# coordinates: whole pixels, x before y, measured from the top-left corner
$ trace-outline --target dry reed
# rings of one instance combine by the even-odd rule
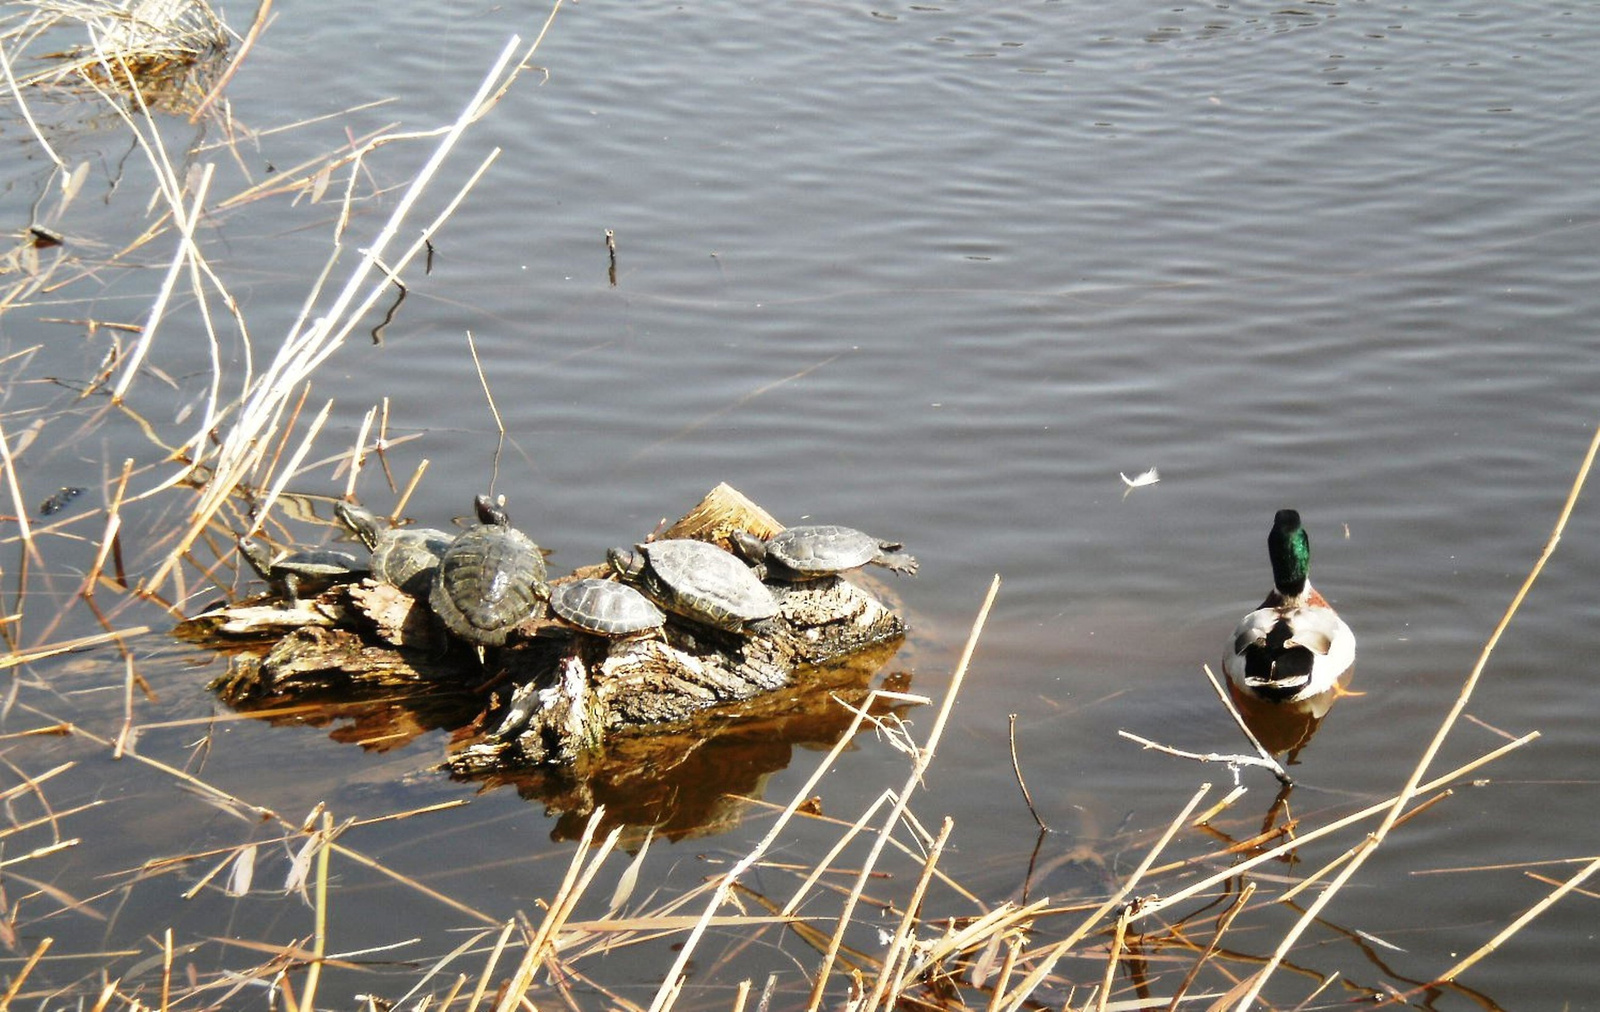
[[[801,810],[866,720],[867,707],[858,710],[853,726],[819,762],[758,844],[713,881],[638,913],[624,909],[641,873],[642,857],[634,858],[598,919],[573,916],[589,898],[618,838],[614,830],[597,846],[598,812],[537,924],[503,923],[478,972],[455,969],[487,939],[483,932],[423,969],[405,998],[411,1008],[427,1008],[443,988],[468,1008],[507,1011],[553,1000],[542,992],[563,980],[586,980],[578,963],[655,938],[682,938],[649,1007],[670,1010],[692,984],[685,972],[713,925],[754,933],[787,928],[817,951],[811,1003],[839,1004],[855,1012],[937,1002],[943,1006],[1008,1012],[1042,1004],[1075,1010],[1172,1008],[1203,1001],[1241,1007],[1281,958],[1242,976],[1228,972],[1242,958],[1222,944],[1258,906],[1252,900],[1274,878],[1249,875],[1251,869],[1367,819],[1415,810],[1408,800],[1437,789],[1532,739],[1529,735],[1407,791],[1268,848],[1257,841],[1249,857],[1236,847],[1174,864],[1157,862],[1194,825],[1208,789],[1197,790],[1146,848],[1137,866],[1091,909],[1080,908],[1067,931],[1054,928],[1071,910],[1042,901],[985,907],[968,893],[959,911],[941,910],[932,886],[948,881],[937,866],[956,828],[948,818],[931,837],[910,815],[910,802],[936,755],[940,737],[977,647],[997,582],[979,615],[926,741],[902,741],[910,770],[902,788],[875,796],[857,819],[841,821],[843,836],[816,864],[787,866],[803,880],[793,899],[770,915],[726,910],[735,893],[757,899],[741,880],[753,868],[780,869],[764,858],[801,815]],[[298,839],[296,867],[310,873],[312,926],[307,945],[262,946],[263,962],[233,971],[231,978],[270,981],[288,1006],[311,1008],[323,984],[322,967],[346,965],[328,951],[329,878],[337,861],[371,869],[485,926],[496,922],[430,887],[392,871],[337,839],[347,829],[324,810],[310,820],[286,821],[185,771],[130,751],[127,757],[233,811],[279,822],[286,842]],[[847,944],[847,935],[866,929],[856,913],[868,881],[900,873],[883,865],[889,850],[911,859],[906,896],[893,901],[898,917],[883,949],[873,953]],[[843,871],[835,863],[864,836],[871,841],[826,931],[815,929],[817,914],[801,912],[815,882]],[[1186,955],[1171,989],[1134,998],[1118,996],[1118,979],[1163,950]],[[179,857],[169,869],[204,858],[212,868],[196,890],[226,874],[231,891],[250,892],[255,842],[211,853]],[[154,1007],[174,1009],[216,988],[217,982],[180,986],[171,961],[177,940],[164,933],[155,964]],[[1510,923],[1471,955],[1437,974],[1442,983],[1461,973],[1600,868],[1592,860],[1537,905]],[[1209,915],[1191,915],[1151,933],[1137,926],[1187,901],[1209,906],[1227,900]],[[14,996],[40,965],[50,942],[44,941],[11,981]],[[42,861],[73,842],[67,837],[24,853],[17,861]],[[140,1000],[137,988],[103,998],[105,1008],[132,1010]],[[1173,889],[1161,882],[1211,864],[1227,867]],[[847,957],[851,980],[846,997],[824,983]],[[39,796],[64,767],[32,778],[27,789]],[[1371,845],[1360,841],[1341,860],[1346,873]],[[516,954],[513,976],[496,987],[498,964]],[[730,998],[730,1008],[749,1001],[749,980]],[[116,745],[75,727],[71,732],[109,749]],[[704,906],[697,917],[681,912],[697,895]],[[46,730],[66,723],[40,712]],[[1314,981],[1311,994],[1327,986],[1326,978]],[[1237,896],[1217,889],[1236,882]],[[562,1001],[584,1008],[569,992]]]
[[[91,87],[108,79],[107,65],[118,64],[133,69],[132,92],[141,95],[200,98],[198,88],[212,60],[227,51],[231,33],[205,0],[30,0],[15,5],[0,21],[0,47],[10,80],[15,66],[23,61],[46,64],[39,69],[12,79],[14,93],[28,87]]]

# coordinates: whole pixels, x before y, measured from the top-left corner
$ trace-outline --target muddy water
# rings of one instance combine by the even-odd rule
[[[997,901],[1021,890],[1035,825],[1013,784],[1009,714],[1041,817],[1063,831],[1046,841],[1044,891],[1097,889],[1099,873],[1049,859],[1086,842],[1115,858],[1164,825],[1203,780],[1230,787],[1231,774],[1140,751],[1117,728],[1197,751],[1233,750],[1237,738],[1199,673],[1269,581],[1263,541],[1277,507],[1299,507],[1315,540],[1315,579],[1360,637],[1356,682],[1301,754],[1292,812],[1309,820],[1398,789],[1547,537],[1599,416],[1593,110],[1599,13],[1587,6],[1408,8],[1332,3],[1125,10],[1054,3],[890,7],[587,2],[563,8],[530,73],[464,141],[461,164],[500,147],[495,165],[436,238],[432,273],[417,272],[380,345],[355,339],[321,369],[312,399],[335,398],[324,452],[349,445],[367,408],[387,397],[398,480],[431,460],[409,512],[440,524],[492,482],[563,571],[641,534],[727,480],[786,520],[841,521],[903,540],[922,557],[921,575],[894,584],[917,630],[895,667],[937,697],[992,576],[1004,584],[918,811],[956,818],[951,874]],[[1420,875],[1432,870],[1594,854],[1593,636],[1600,513],[1584,500],[1436,768],[1536,729],[1542,736],[1398,834],[1329,911],[1333,929],[1298,962],[1368,987],[1430,977],[1548,891],[1516,870]],[[293,818],[324,800],[341,819],[470,798],[461,809],[352,831],[351,844],[497,921],[545,896],[572,852],[540,805],[424,773],[443,748],[437,732],[390,752],[345,745],[337,728],[226,721],[145,729],[138,749]],[[231,87],[237,144],[206,149],[225,194],[390,123],[426,128],[453,117],[511,31],[533,35],[543,15],[413,4],[378,22],[358,6],[285,5]],[[123,459],[160,461],[137,427],[43,378],[92,376],[106,339],[48,319],[141,320],[171,248],[4,315],[5,351],[44,347],[7,367],[7,437],[58,416],[17,462],[29,503],[67,485],[91,489],[77,509],[98,506]],[[101,802],[63,832],[85,840],[51,861],[49,880],[83,899],[148,857],[235,846],[260,832],[158,774],[78,738],[15,744],[8,758],[33,774],[76,759],[53,803]],[[215,214],[203,238],[246,313],[259,356],[288,328],[327,252],[336,207],[273,197]],[[137,947],[152,923],[191,935],[291,936],[308,931],[304,909],[275,895],[179,903],[205,862],[96,901],[112,919],[55,918],[58,954]],[[1568,897],[1437,1001],[1437,1007],[1593,1007],[1593,901]],[[61,224],[100,251],[137,235],[150,184],[121,127],[107,120],[61,137],[64,156],[95,168]],[[123,663],[105,649],[22,667],[10,733],[60,716],[115,735],[122,710]],[[336,931],[370,945],[476,921],[354,868],[339,889]],[[84,513],[30,575],[23,643],[98,631],[88,608],[69,605],[103,522]],[[211,372],[192,305],[180,299],[135,399],[166,433],[180,433]],[[203,687],[223,663],[153,637],[136,648],[153,690],[135,704],[144,725],[225,717]],[[849,817],[903,774],[903,756],[867,736],[823,789],[828,811]],[[412,147],[373,158],[353,228],[369,237],[424,154]],[[652,859],[687,882],[761,832],[761,819],[710,840],[663,847]],[[36,150],[13,132],[4,205],[20,225],[49,177]],[[815,764],[805,750],[786,769],[730,780],[784,802]],[[1276,784],[1255,770],[1229,832],[1248,836],[1267,815]],[[508,433],[501,447],[464,338],[471,331]],[[178,522],[170,502],[137,515],[151,539]],[[395,493],[369,468],[361,498],[385,509]],[[134,604],[117,620],[164,627],[165,613]],[[163,121],[172,144],[223,137]],[[185,608],[220,594],[194,571]],[[68,982],[100,965],[75,955],[54,978]],[[261,874],[280,885],[289,857],[272,851]],[[326,468],[306,477],[305,491],[341,490]],[[1162,481],[1129,491],[1121,479],[1154,466]],[[602,235],[617,237],[614,283]]]

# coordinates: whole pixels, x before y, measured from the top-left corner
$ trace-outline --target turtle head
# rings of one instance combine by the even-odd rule
[[[1304,593],[1308,582],[1310,559],[1309,535],[1302,525],[1299,513],[1292,509],[1281,509],[1276,513],[1273,527],[1267,540],[1276,591],[1287,598],[1295,598]]]
[[[334,505],[335,517],[361,540],[369,550],[376,548],[381,531],[381,526],[377,517],[360,506],[341,501]]]
[[[643,571],[645,561],[643,553],[618,547],[607,550],[607,562],[615,573],[623,579],[634,579]]]
[[[729,535],[729,541],[736,554],[752,565],[756,565],[765,561],[767,553],[767,541],[746,530],[736,530]]]
[[[255,572],[264,580],[270,581],[274,579],[272,572],[275,554],[265,545],[247,536],[241,536],[236,540],[240,553]]]
[[[491,525],[506,527],[510,526],[509,518],[504,508],[504,497],[492,498],[487,495],[477,495],[475,499],[475,511],[480,523]]]

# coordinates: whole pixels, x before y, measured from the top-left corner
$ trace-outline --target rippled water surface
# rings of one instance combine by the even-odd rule
[[[1389,796],[1403,784],[1550,533],[1600,415],[1599,285],[1597,4],[1089,4],[583,3],[562,7],[530,70],[459,146],[431,209],[494,147],[499,158],[435,237],[432,270],[407,272],[408,296],[375,346],[359,333],[318,372],[307,411],[335,399],[321,452],[349,447],[368,408],[386,398],[397,481],[431,461],[407,512],[440,524],[492,482],[563,572],[647,531],[726,480],[788,522],[814,516],[901,539],[922,558],[921,575],[894,583],[915,629],[899,661],[917,691],[939,697],[993,575],[1003,583],[917,811],[956,819],[948,873],[997,902],[1020,890],[1035,834],[1010,766],[1009,714],[1040,816],[1057,828],[1043,853],[1166,825],[1202,781],[1231,787],[1230,772],[1139,750],[1117,728],[1204,753],[1239,746],[1201,671],[1270,582],[1263,542],[1276,508],[1300,508],[1316,545],[1314,577],[1361,639],[1354,697],[1340,701],[1301,756],[1291,808],[1306,819]],[[1324,914],[1336,925],[1293,961],[1364,988],[1431,978],[1550,891],[1519,869],[1424,875],[1425,870],[1578,858],[1598,851],[1593,735],[1600,512],[1591,493],[1497,649],[1436,772],[1534,729],[1543,735],[1399,831]],[[280,3],[230,89],[234,144],[214,121],[201,135],[223,196],[386,126],[428,129],[454,118],[512,32],[535,35],[545,13],[495,5]],[[439,734],[386,754],[341,743],[324,728],[223,722],[199,753],[206,727],[146,728],[139,748],[293,818],[325,799],[339,818],[470,798],[465,808],[351,833],[360,849],[499,920],[548,896],[572,853],[539,805],[423,772],[443,751]],[[137,767],[70,741],[14,744],[8,758],[34,775],[70,757],[114,815],[54,867],[52,881],[82,899],[98,874],[160,855],[235,846],[250,830]],[[271,196],[208,216],[200,241],[240,302],[261,358],[287,330],[327,255],[344,175],[318,201]],[[171,253],[169,238],[136,270],[6,311],[3,350],[45,345],[9,377],[8,438],[70,396],[40,378],[92,376],[105,340],[50,319],[142,320]],[[1595,1008],[1595,899],[1570,895],[1435,1000],[1439,1008]],[[51,923],[70,952],[138,945],[152,923],[202,935],[307,934],[306,910],[273,897],[184,906],[169,887],[135,890],[107,923]],[[95,168],[60,227],[110,250],[140,233],[149,183],[121,124],[108,118],[59,137],[64,156]],[[139,429],[116,416],[69,442],[56,426],[17,459],[28,499],[74,484],[102,502],[125,457],[160,459]],[[121,723],[123,664],[109,649],[28,665],[18,700],[112,737]],[[212,375],[193,305],[179,297],[140,381],[140,408],[176,430]],[[459,922],[418,895],[351,872],[335,930],[377,945]],[[222,713],[204,687],[222,662],[157,638],[137,655],[158,674],[136,711],[147,726]],[[848,818],[903,775],[904,757],[869,735],[823,787],[827,811]],[[359,183],[352,247],[368,241],[430,148],[394,146],[370,157]],[[49,600],[29,603],[22,641],[39,642],[93,556],[99,519],[47,560]],[[5,210],[19,229],[50,177],[22,128],[7,134]],[[767,825],[760,819],[713,839],[662,844],[654,859],[692,880],[700,857],[740,853]],[[1277,785],[1249,770],[1234,835],[1259,829]],[[816,752],[801,751],[763,790],[785,802],[813,768]],[[502,448],[465,338],[469,330],[507,432]],[[50,632],[57,639],[101,629],[81,604]],[[1059,866],[1035,890],[1070,892],[1090,884]],[[359,490],[378,509],[395,497],[372,467]],[[187,609],[221,593],[191,571]],[[197,130],[172,117],[162,130],[181,150]],[[1161,482],[1129,491],[1121,478],[1154,466]],[[301,491],[342,492],[324,467]],[[1265,956],[1277,939],[1255,935],[1234,948]],[[13,708],[7,731],[40,721]],[[602,236],[618,245],[614,284]]]

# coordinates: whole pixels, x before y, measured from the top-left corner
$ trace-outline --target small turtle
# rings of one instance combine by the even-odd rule
[[[480,522],[457,536],[444,553],[432,580],[429,605],[451,632],[475,645],[481,657],[484,646],[504,644],[510,630],[534,614],[549,592],[545,581],[546,569],[542,550],[526,535],[510,526],[505,511],[486,496],[478,496],[474,505]]]
[[[297,603],[301,591],[312,592],[319,591],[335,584],[360,579],[369,569],[350,553],[332,549],[276,551],[251,538],[242,536],[238,539],[238,549],[252,569],[276,591],[287,597],[291,603]]]
[[[764,542],[743,531],[735,537],[738,547],[754,564],[766,563],[773,577],[793,581],[818,579],[871,564],[882,566],[898,573],[915,574],[919,565],[914,557],[901,551],[904,544],[880,540],[858,530],[836,525],[792,526]]]
[[[637,584],[668,611],[732,632],[746,632],[752,625],[773,617],[778,611],[777,601],[746,564],[735,556],[707,542],[689,539],[671,539],[636,545],[634,551],[613,547],[608,553],[608,562],[621,577]]]
[[[415,597],[426,596],[442,557],[453,541],[453,535],[442,530],[430,528],[396,528],[385,525],[377,516],[360,507],[339,501],[334,508],[335,516],[364,543],[372,553],[372,576]]]
[[[556,586],[550,590],[549,607],[558,617],[582,631],[605,637],[626,638],[661,630],[665,616],[646,596],[628,585],[609,580],[588,578]]]

